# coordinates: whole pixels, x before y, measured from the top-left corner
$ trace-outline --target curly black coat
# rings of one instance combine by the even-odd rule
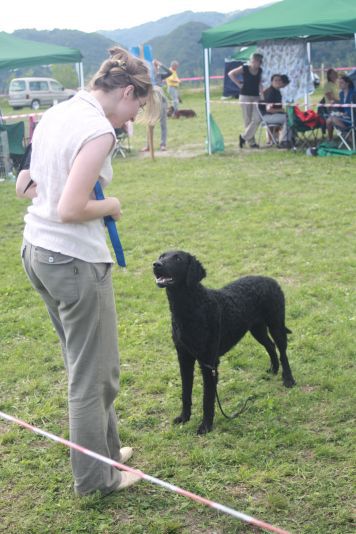
[[[170,251],[161,255],[152,266],[158,287],[166,288],[171,314],[173,340],[177,351],[182,381],[182,412],[173,422],[184,423],[190,419],[191,413],[194,364],[198,360],[203,377],[204,388],[203,409],[203,419],[198,429],[198,434],[204,434],[212,429],[214,415],[215,393],[215,381],[220,357],[228,351],[249,331],[257,341],[263,345],[270,356],[272,373],[277,374],[279,366],[275,343],[279,350],[283,382],[286,387],[292,387],[295,383],[286,354],[288,330],[285,325],[285,303],[283,291],[274,279],[262,276],[245,276],[218,290],[205,288],[200,282],[206,275],[205,269],[195,257],[185,251]]]

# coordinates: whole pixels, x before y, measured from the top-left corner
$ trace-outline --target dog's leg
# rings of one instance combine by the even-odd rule
[[[187,352],[186,354],[183,350],[179,350],[178,355],[182,384],[182,408],[181,415],[174,419],[174,424],[178,424],[183,423],[189,421],[191,415],[192,397],[192,389],[193,385],[194,371],[195,359],[191,357]]]
[[[270,357],[271,363],[271,368],[267,371],[274,374],[278,374],[279,365],[278,356],[273,341],[269,338],[267,330],[267,326],[264,324],[259,324],[250,329],[252,335],[260,344],[264,346]]]
[[[205,434],[212,430],[214,416],[216,387],[218,379],[218,374],[216,369],[216,371],[201,364],[200,364],[203,380],[204,393],[203,394],[203,419],[197,430],[197,434]]]
[[[296,382],[295,381],[292,375],[286,351],[287,351],[287,334],[283,325],[279,327],[269,327],[270,333],[278,348],[280,355],[280,360],[282,367],[282,376],[284,385],[289,388],[294,386]]]

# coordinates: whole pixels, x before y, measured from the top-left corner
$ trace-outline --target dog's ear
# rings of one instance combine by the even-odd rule
[[[186,285],[189,287],[196,285],[206,276],[206,270],[198,260],[193,256],[191,256],[189,264],[187,269],[186,280]]]

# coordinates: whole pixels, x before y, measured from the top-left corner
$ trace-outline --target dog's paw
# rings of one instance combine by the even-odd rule
[[[285,378],[283,376],[283,382],[284,386],[288,388],[292,388],[296,383],[293,377]]]
[[[268,370],[267,368],[267,373],[276,375],[277,374],[278,374],[279,367],[278,366],[276,367],[271,366]]]
[[[190,415],[181,414],[181,415],[176,417],[173,421],[174,425],[183,424],[190,420]]]
[[[212,424],[207,424],[209,423],[202,422],[199,426],[197,430],[197,434],[199,435],[203,435],[211,431],[212,429]]]

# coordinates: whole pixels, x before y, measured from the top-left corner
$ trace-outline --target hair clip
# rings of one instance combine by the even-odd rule
[[[122,60],[117,60],[115,61],[116,65],[114,65],[123,69],[124,69],[128,66],[127,65],[126,61]]]

